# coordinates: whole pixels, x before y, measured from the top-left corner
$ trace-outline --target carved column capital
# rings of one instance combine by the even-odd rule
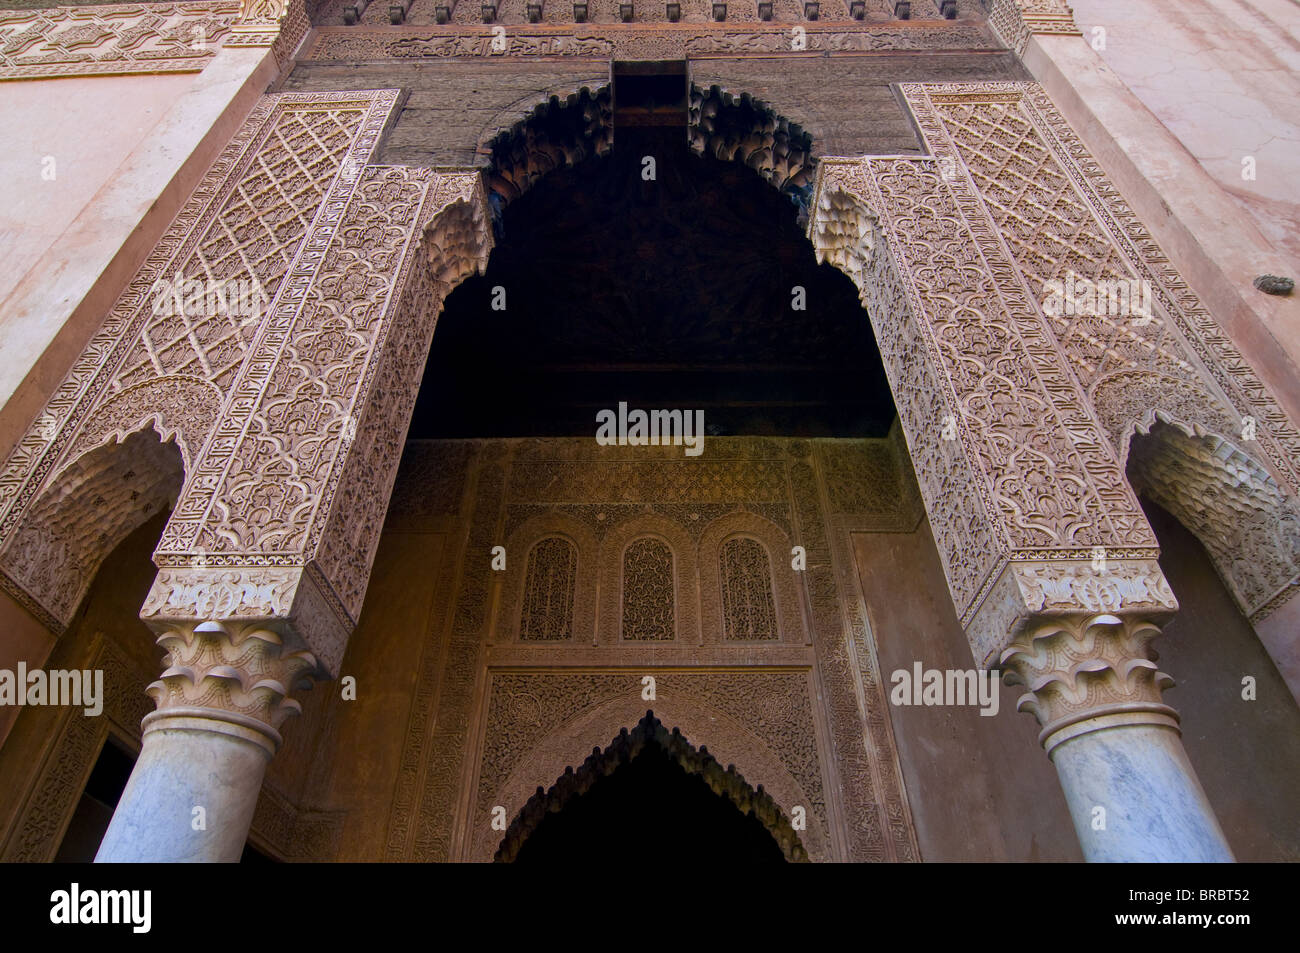
[[[1019,699],[1016,709],[1034,714],[1042,728],[1039,739],[1048,752],[1061,743],[1086,732],[1123,725],[1155,725],[1178,729],[1178,712],[1161,701],[1162,690],[1175,684],[1170,676],[1158,670],[1150,644],[1162,631],[1149,617],[1105,614],[1072,614],[1038,620],[1029,626],[1003,651],[999,660],[1007,685],[1024,685],[1029,691]]]
[[[265,622],[204,621],[197,624],[170,623],[163,628],[156,641],[168,652],[167,669],[146,689],[158,708],[142,720],[145,733],[162,728],[187,728],[221,732],[253,741],[273,755],[282,741],[278,729],[288,717],[300,713],[302,707],[290,695],[293,689],[310,687],[310,679],[320,671],[316,658],[309,651],[288,649],[280,633]]]

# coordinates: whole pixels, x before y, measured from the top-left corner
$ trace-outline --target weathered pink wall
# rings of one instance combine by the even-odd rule
[[[1091,43],[1097,26],[1105,29],[1104,45],[1097,50],[1100,57],[1221,186],[1236,198],[1266,236],[1300,269],[1300,7],[1291,0],[1109,0],[1071,0],[1077,23]],[[1242,180],[1242,158],[1255,157],[1257,179]]]
[[[0,102],[0,136],[7,145],[0,155],[0,251],[7,267],[0,274],[0,301],[6,300],[19,282],[107,185],[111,187],[124,160],[148,136],[179,94],[193,83],[192,74],[164,74],[149,76],[113,76],[6,82]],[[48,181],[42,175],[45,156],[55,161],[55,179]],[[0,326],[11,319],[7,309],[0,308]]]

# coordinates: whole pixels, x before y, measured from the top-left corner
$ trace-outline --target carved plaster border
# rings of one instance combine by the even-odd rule
[[[2,10],[0,18],[0,80],[46,79],[123,74],[194,72],[202,71],[211,61],[221,40],[229,36],[239,8],[238,0],[188,0],[184,2],[55,7],[27,10]]]

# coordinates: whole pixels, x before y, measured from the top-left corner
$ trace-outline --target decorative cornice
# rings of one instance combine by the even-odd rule
[[[663,58],[781,54],[818,56],[833,52],[853,53],[976,50],[997,51],[1003,46],[984,25],[975,23],[905,26],[850,23],[830,25],[799,24],[802,33],[794,43],[791,25],[748,24],[727,28],[712,28],[699,24],[640,25],[636,24],[492,26],[317,27],[304,61],[421,60],[452,58],[583,58],[606,59],[610,57]]]
[[[233,47],[271,47],[277,61],[282,68],[287,65],[296,49],[312,28],[305,9],[305,0],[240,0],[239,12],[231,28],[231,34],[225,45]]]

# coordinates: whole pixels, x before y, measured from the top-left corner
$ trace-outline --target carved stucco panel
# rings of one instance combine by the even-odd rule
[[[444,293],[468,272],[483,265],[490,242],[476,176],[399,167],[362,167],[345,164],[335,193],[307,240],[235,389],[237,396],[169,525],[156,560],[165,568],[192,564],[196,552],[212,566],[304,568],[316,610],[309,615],[294,602],[299,626],[316,617],[325,628],[299,633],[332,672],[359,612],[428,346]],[[176,594],[159,595],[174,620],[181,611]],[[438,268],[428,265],[436,250]]]
[[[1023,54],[1030,36],[1036,34],[1078,35],[1079,31],[1074,21],[1072,10],[1064,0],[993,0],[989,15],[989,25],[999,39],[1018,54]]]
[[[391,91],[330,94],[282,94],[263,97],[217,159],[109,313],[101,327],[0,472],[0,548],[11,548],[16,538],[42,529],[24,527],[40,494],[59,494],[80,457],[150,426],[179,446],[190,482],[202,468],[207,440],[230,419],[233,380],[243,365],[260,323],[224,313],[204,315],[169,314],[158,308],[159,287],[178,276],[227,281],[257,280],[267,292],[275,292],[341,166],[359,167],[372,151],[397,96]],[[54,628],[62,625],[77,600],[77,586],[57,586],[21,597]],[[78,561],[92,567],[107,553],[107,536]],[[188,567],[205,552],[191,549],[177,564]],[[163,534],[174,533],[185,517],[177,515]],[[90,507],[92,500],[76,498],[74,506]],[[7,589],[23,588],[9,580]]]
[[[739,511],[711,521],[702,535],[698,545],[701,587],[702,627],[705,642],[725,642],[722,549],[729,542],[736,539],[750,539],[760,546],[766,559],[767,584],[772,593],[775,630],[770,637],[777,641],[799,644],[807,642],[796,571],[791,568],[791,552],[793,544],[779,526],[756,514]]]
[[[643,619],[636,612],[636,595],[641,589],[628,590],[629,582],[661,587],[671,584],[673,597],[670,631],[657,637],[682,642],[697,643],[701,640],[698,607],[696,550],[692,540],[682,527],[665,517],[650,513],[632,517],[611,528],[602,540],[600,560],[602,598],[599,615],[599,642],[612,645],[629,637],[629,623],[633,632],[638,632]],[[628,578],[629,561],[635,567],[641,565],[635,560],[636,545],[649,549],[643,540],[657,540],[661,548],[647,554],[648,559],[664,549],[670,561],[671,576],[664,576],[669,570],[664,566],[658,578],[641,580],[637,577]],[[653,590],[643,593],[652,596]],[[634,555],[629,559],[630,548]],[[647,570],[659,567],[647,566]]]
[[[491,659],[506,652],[521,665],[582,667],[603,664],[607,652],[645,651],[647,643],[510,645],[515,624],[518,585],[489,570],[488,549],[505,537],[518,575],[524,570],[522,542],[554,530],[580,541],[597,538],[617,556],[624,541],[647,529],[673,541],[674,555],[691,559],[739,530],[769,542],[775,556],[787,539],[810,540],[809,565],[828,565],[829,555],[817,476],[805,461],[792,473],[791,462],[807,460],[811,443],[763,438],[725,438],[710,443],[711,467],[666,452],[648,460],[659,448],[598,448],[590,441],[493,441],[480,445],[467,497],[476,499],[450,637],[439,651],[427,651],[407,736],[407,749],[419,753],[403,764],[390,821],[389,857],[413,859],[449,859],[472,856],[481,833],[473,816],[461,817],[457,803],[468,785],[476,785],[474,748],[465,762],[465,730],[483,715],[475,706],[487,639],[492,639]],[[870,634],[841,613],[836,573],[826,571],[788,603],[810,598],[821,638],[814,648],[817,704],[837,714],[813,736],[825,767],[835,778],[827,796],[827,817],[836,817],[831,856],[866,860],[915,859],[917,855],[878,675],[855,671],[870,654]],[[797,635],[792,643],[747,645],[741,654],[772,653],[772,664],[789,665],[803,636]],[[773,559],[778,601],[785,618],[781,570],[789,561]],[[618,601],[602,583],[602,605],[617,607]],[[501,609],[490,609],[495,586],[501,586]],[[610,726],[596,719],[591,730],[599,734]],[[656,657],[673,649],[655,644]],[[633,725],[645,711],[628,712]],[[500,480],[509,487],[503,500]]]
[[[525,571],[529,568],[535,547],[545,539],[556,538],[570,542],[575,548],[576,561],[573,572],[570,638],[574,644],[595,642],[597,574],[599,545],[596,533],[581,520],[562,512],[547,512],[532,516],[510,533],[505,544],[508,568],[511,560],[524,560]],[[502,603],[503,633],[498,629],[497,638],[522,639],[522,620],[527,573],[507,571],[503,585]]]
[[[1044,315],[1044,323],[1086,395],[1119,460],[1128,461],[1134,434],[1147,434],[1158,422],[1168,422],[1201,441],[1147,446],[1130,472],[1139,487],[1173,512],[1201,538],[1244,613],[1259,621],[1294,594],[1296,574],[1295,497],[1300,434],[1171,264],[1040,87],[1024,83],[903,85],[924,137],[958,193],[973,190],[1031,289],[1029,304]],[[1075,276],[1094,283],[1129,282],[1149,290],[1150,309],[1098,307],[1095,313],[1050,313],[1043,306],[1049,282],[1064,282]],[[1217,450],[1228,443],[1250,475],[1223,464],[1197,465],[1197,459],[1227,458]]]
[[[1146,558],[1154,568],[1155,541],[1097,420],[1030,298],[1023,278],[974,192],[951,188],[933,159],[868,159],[824,161],[810,231],[823,258],[843,258],[861,287],[876,330],[955,603],[979,661],[986,662],[1033,611],[998,579],[1012,560],[1083,559],[1093,546],[1105,546],[1113,558]],[[830,197],[837,191],[849,193],[856,201]],[[984,605],[996,587],[1004,597]]]

